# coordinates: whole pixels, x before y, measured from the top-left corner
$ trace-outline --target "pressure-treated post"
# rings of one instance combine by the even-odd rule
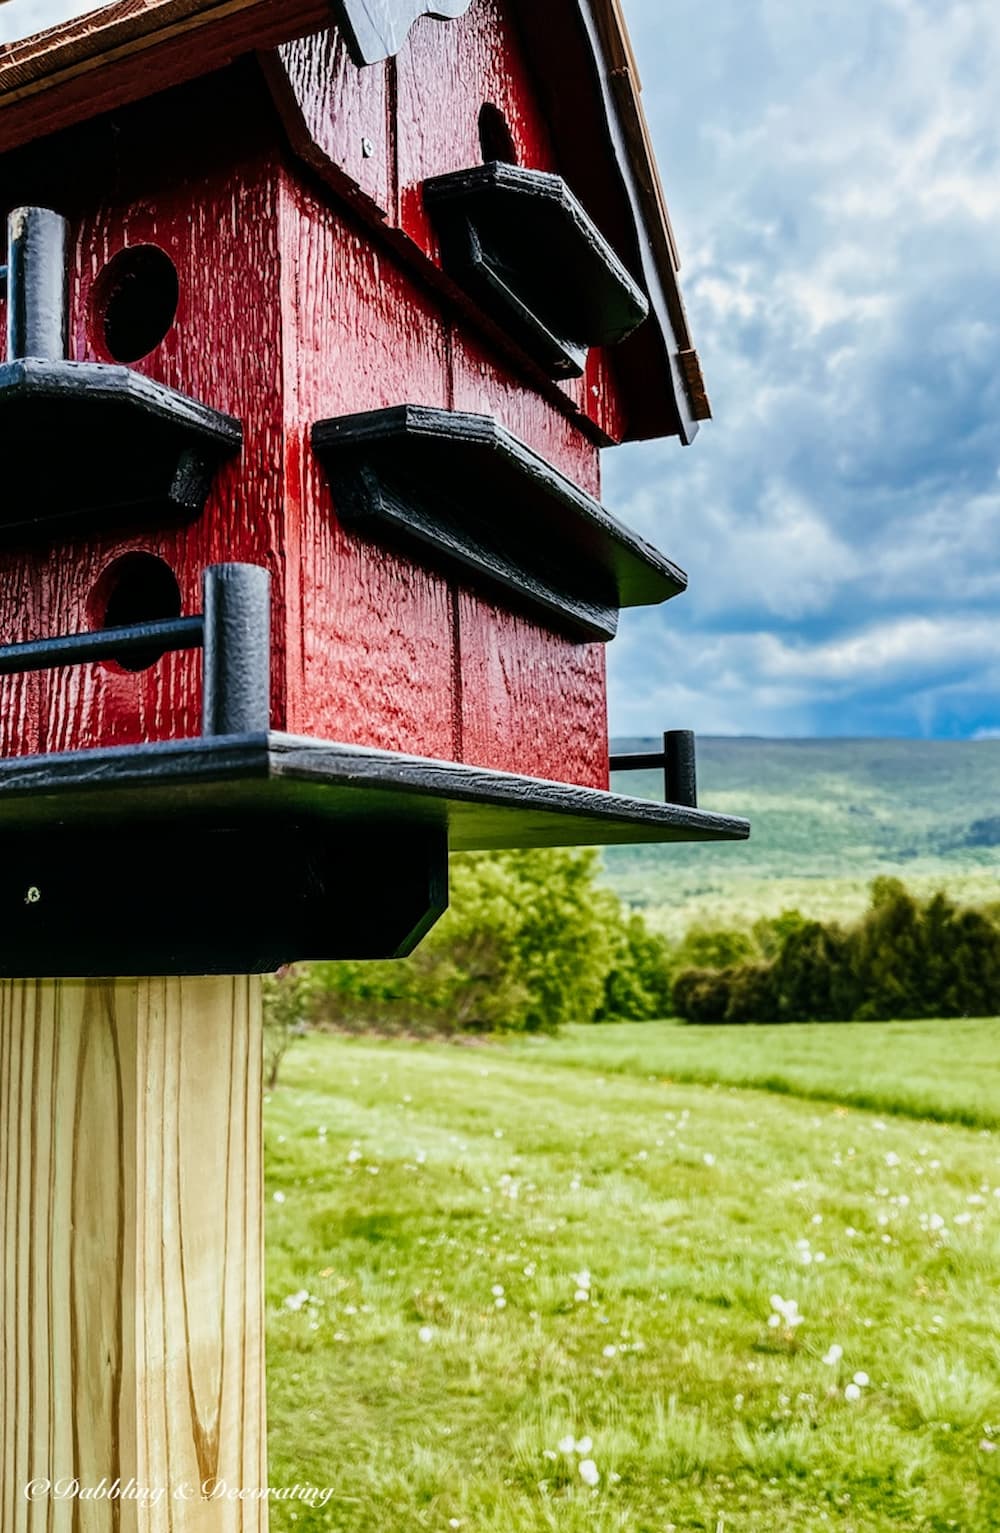
[[[251,1492],[266,1485],[264,1438],[260,991],[257,979],[162,979],[0,982],[0,1533],[260,1533],[267,1526],[266,1502]]]

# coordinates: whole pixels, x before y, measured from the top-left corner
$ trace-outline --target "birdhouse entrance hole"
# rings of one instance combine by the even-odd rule
[[[518,161],[512,133],[505,117],[498,107],[492,103],[485,103],[479,113],[479,133],[483,162],[488,163],[498,161],[516,165]]]
[[[91,626],[96,629],[120,628],[155,621],[176,619],[181,613],[181,593],[174,573],[164,561],[149,553],[134,552],[117,559],[102,572],[91,594],[89,609]],[[144,670],[156,663],[166,651],[156,646],[122,656],[113,662],[125,670],[136,672]]]
[[[92,301],[93,337],[96,345],[114,361],[128,363],[140,360],[161,344],[174,322],[179,299],[179,286],[176,268],[164,251],[153,245],[140,245],[122,250],[107,263],[95,282]]]

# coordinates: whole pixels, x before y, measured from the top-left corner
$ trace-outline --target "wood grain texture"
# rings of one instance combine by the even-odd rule
[[[195,86],[183,94],[182,133],[165,135],[163,106],[143,103],[111,125],[79,130],[40,165],[33,160],[11,166],[12,191],[30,192],[44,174],[43,195],[71,217],[70,356],[83,362],[109,360],[92,304],[95,284],[109,259],[126,247],[151,243],[168,254],[179,275],[179,301],[175,321],[160,346],[131,366],[144,376],[241,419],[245,448],[219,468],[204,513],[196,519],[8,545],[0,549],[0,643],[74,632],[95,625],[94,598],[105,571],[125,554],[144,551],[165,560],[178,580],[184,613],[200,611],[202,571],[207,564],[237,559],[272,570],[276,637],[272,679],[273,719],[283,718],[283,554],[281,300],[278,258],[278,172],[270,157],[262,125],[249,126],[243,81],[229,77],[211,90]],[[126,672],[112,662],[3,683],[3,754],[135,742],[198,734],[201,708],[200,659],[176,654],[139,673]]]
[[[393,100],[394,67],[387,62],[359,70],[350,57],[345,41],[337,29],[329,27],[282,45],[273,55],[262,54],[262,64],[294,150],[315,170],[335,181],[341,194],[368,204],[375,216],[395,218],[396,205]]]
[[[263,1356],[260,992],[256,980],[145,980],[130,981],[5,981],[0,986],[0,1526],[7,1533],[261,1533],[267,1522],[262,1501],[210,1502],[199,1491],[204,1481],[221,1478],[238,1487],[265,1486]],[[144,1509],[134,1501],[25,1499],[27,1481],[67,1477],[88,1485],[133,1478],[139,1486],[195,1489],[189,1501],[172,1496]]]
[[[498,0],[474,0],[468,13],[449,27],[417,27],[396,62],[397,75],[396,144],[400,228],[438,264],[442,264],[439,241],[423,198],[423,184],[429,179],[479,165],[484,160],[479,128],[480,112],[486,103],[499,110],[511,134],[517,163],[536,170],[559,171],[559,158],[509,9]],[[587,395],[579,379],[560,384],[560,393],[577,409],[589,414]]]
[[[288,653],[289,728],[355,742],[449,758],[456,755],[452,597],[448,578],[381,545],[349,533],[339,524],[325,477],[308,441],[314,420],[397,402],[445,404],[448,392],[446,333],[436,306],[349,217],[336,214],[297,182],[287,181],[282,214],[282,258],[286,281],[287,538],[299,545],[297,596],[301,639]]]

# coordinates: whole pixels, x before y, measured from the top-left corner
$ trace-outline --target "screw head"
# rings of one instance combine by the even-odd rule
[[[363,137],[361,146],[363,158],[372,158],[376,150],[373,141],[367,137]]]

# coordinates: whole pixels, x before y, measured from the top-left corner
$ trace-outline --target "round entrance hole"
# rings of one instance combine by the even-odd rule
[[[181,593],[174,573],[164,561],[149,553],[134,552],[117,559],[102,572],[91,594],[88,606],[91,625],[96,630],[128,627],[154,621],[174,619],[181,615]],[[167,651],[154,645],[116,657],[116,662],[125,671],[140,672],[155,664]]]
[[[491,103],[485,103],[479,114],[479,134],[483,163],[500,162],[517,165],[517,155],[512,134],[506,119],[498,107]]]
[[[138,245],[122,250],[108,262],[97,278],[91,293],[93,338],[112,360],[124,363],[140,360],[160,345],[173,324],[179,299],[179,287],[176,269],[167,254],[155,245]]]

